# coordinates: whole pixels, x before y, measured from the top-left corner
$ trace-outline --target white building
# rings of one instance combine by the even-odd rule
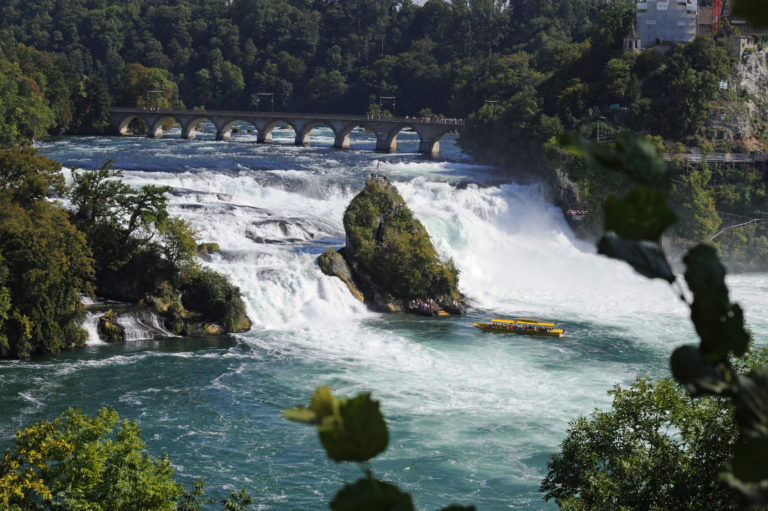
[[[698,5],[697,0],[637,0],[637,31],[640,36],[642,48],[647,48],[657,44],[666,45],[691,42],[696,36],[698,25]]]

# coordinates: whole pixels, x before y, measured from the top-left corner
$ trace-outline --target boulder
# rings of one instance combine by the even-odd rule
[[[362,294],[366,304],[374,310],[391,312],[404,311],[409,301],[418,298],[430,298],[443,303],[461,302],[461,295],[458,288],[458,271],[451,261],[441,261],[423,225],[414,217],[395,187],[386,178],[375,176],[366,182],[366,186],[350,203],[344,215],[346,246],[338,252],[327,250],[317,262],[326,274],[337,276],[343,280],[357,298]]]
[[[117,323],[116,315],[113,309],[109,309],[99,320],[97,328],[100,337],[104,342],[115,343],[125,341],[125,332],[123,327]]]
[[[326,275],[339,277],[345,283],[355,298],[364,303],[365,301],[363,294],[355,284],[351,269],[342,255],[338,252],[331,249],[326,249],[324,253],[318,258],[318,264],[320,268]]]

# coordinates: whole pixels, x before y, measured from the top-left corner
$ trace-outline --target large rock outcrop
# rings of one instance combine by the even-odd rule
[[[767,146],[765,141],[768,136],[768,48],[750,48],[745,51],[736,65],[728,82],[731,89],[736,92],[735,96],[724,95],[711,108],[704,132],[705,137],[711,141],[716,150],[731,150],[738,152],[765,151]]]
[[[460,311],[461,295],[458,288],[458,271],[451,261],[441,261],[423,225],[415,218],[394,186],[383,177],[375,177],[368,180],[364,189],[351,201],[344,215],[344,224],[346,235],[346,247],[334,255],[332,251],[326,251],[319,260],[320,267],[326,274],[338,276],[345,281],[354,295],[363,294],[365,304],[378,311],[405,311],[416,301],[440,304],[454,312]]]

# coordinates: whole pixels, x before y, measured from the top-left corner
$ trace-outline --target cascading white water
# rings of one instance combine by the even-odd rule
[[[166,329],[161,323],[157,315],[150,312],[142,311],[117,314],[116,321],[124,330],[125,338],[126,341],[134,341],[152,339],[159,337],[173,337],[174,335]]]
[[[81,326],[87,333],[88,336],[86,341],[87,345],[97,345],[106,344],[100,337],[98,331],[98,324],[99,320],[104,314],[104,312],[90,312],[89,310],[86,314],[83,322]]]

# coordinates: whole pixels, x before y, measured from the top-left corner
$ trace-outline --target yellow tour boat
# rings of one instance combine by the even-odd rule
[[[555,323],[544,322],[536,320],[518,318],[510,320],[506,319],[492,319],[492,323],[473,323],[474,327],[487,332],[505,333],[540,336],[559,337],[563,336],[564,330],[560,328],[555,328]]]

